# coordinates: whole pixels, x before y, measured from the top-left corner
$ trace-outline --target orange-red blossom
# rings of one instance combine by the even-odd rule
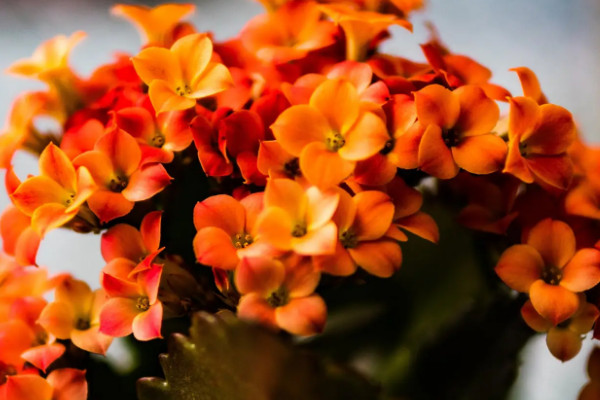
[[[526,243],[512,246],[504,251],[495,268],[497,274],[512,289],[529,294],[534,309],[544,318],[556,325],[570,318],[577,310],[580,304],[580,300],[577,294],[593,287],[600,282],[600,251],[592,248],[586,248],[576,251],[575,235],[569,225],[561,221],[546,219],[540,222],[530,230]]]

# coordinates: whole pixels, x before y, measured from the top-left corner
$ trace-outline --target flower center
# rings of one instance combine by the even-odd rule
[[[7,379],[8,376],[12,376],[17,374],[17,370],[16,369],[13,365],[7,364],[4,363],[0,361],[0,385],[6,383]]]
[[[90,328],[90,322],[88,319],[84,318],[80,318],[76,321],[75,328],[78,330],[82,330],[82,331],[86,330]]]
[[[357,247],[358,243],[358,240],[356,235],[353,231],[349,230],[343,232],[339,235],[339,239],[341,243],[344,248],[353,248]]]
[[[190,95],[192,92],[190,86],[186,84],[185,84],[175,88],[175,92],[180,96]]]
[[[293,159],[284,164],[283,168],[285,173],[288,177],[293,178],[298,177],[302,175],[300,170],[299,163],[299,159],[297,158],[293,158]]]
[[[345,140],[343,136],[339,133],[335,132],[326,138],[326,148],[330,151],[335,152],[337,151],[345,145]]]
[[[232,237],[232,241],[234,245],[235,248],[240,249],[244,248],[252,244],[253,242],[253,237],[249,234],[245,233],[241,234],[239,233]]]
[[[395,140],[392,138],[387,141],[384,146],[380,151],[380,154],[385,155],[389,154],[393,149],[395,145]]]
[[[307,232],[306,225],[296,224],[292,232],[292,236],[295,237],[301,237],[305,235],[306,235]]]
[[[443,140],[447,147],[454,147],[458,145],[460,141],[460,137],[459,132],[458,132],[453,128],[449,128],[451,129],[445,130],[442,132],[442,136]]]
[[[65,203],[68,207],[69,206],[73,203],[75,197],[76,197],[75,193],[70,193],[68,197],[65,201]]]
[[[126,188],[128,184],[128,180],[126,177],[119,175],[115,175],[115,177],[110,180],[108,187],[112,192],[119,193],[121,192]]]
[[[520,142],[519,145],[519,151],[522,157],[527,157],[528,153],[527,148],[528,146],[526,142]]]
[[[147,296],[142,296],[138,298],[136,304],[136,308],[141,311],[147,311],[150,307],[150,305],[149,300]]]
[[[562,278],[563,274],[561,269],[555,266],[546,266],[543,270],[541,276],[542,280],[548,284],[554,285],[558,285],[560,282]]]
[[[165,141],[165,137],[161,132],[157,131],[154,135],[151,140],[151,144],[153,147],[160,148],[164,145]]]
[[[267,298],[267,302],[270,306],[274,308],[285,305],[289,302],[289,291],[283,286],[282,286],[274,292]]]

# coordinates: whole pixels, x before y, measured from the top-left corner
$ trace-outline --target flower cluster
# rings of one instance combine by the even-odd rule
[[[195,9],[191,4],[164,5],[153,9],[118,4],[113,14],[126,18],[141,30],[145,43],[137,56],[121,55],[83,79],[68,66],[68,55],[85,34],[57,37],[42,44],[31,58],[13,63],[8,72],[46,82],[48,90],[24,94],[16,100],[0,139],[0,166],[6,170],[6,188],[13,204],[1,215],[0,304],[0,327],[0,393],[18,400],[24,385],[36,386],[40,399],[52,398],[52,390],[73,390],[72,399],[85,398],[83,371],[57,368],[46,376],[46,369],[63,354],[67,340],[84,351],[104,354],[113,338],[132,334],[140,341],[160,338],[163,319],[193,311],[200,285],[194,277],[210,266],[216,295],[241,317],[298,335],[313,335],[325,329],[327,307],[318,289],[324,275],[346,277],[360,270],[382,279],[392,276],[402,265],[401,243],[409,240],[407,232],[435,243],[440,237],[435,219],[421,210],[425,177],[434,177],[441,192],[453,193],[459,222],[470,229],[508,237],[514,244],[503,251],[494,270],[509,288],[530,295],[522,310],[523,319],[536,331],[547,332],[549,350],[562,361],[574,356],[599,315],[596,299],[586,294],[600,282],[600,151],[581,142],[569,110],[548,102],[534,73],[525,67],[514,68],[524,93],[516,95],[490,82],[492,72],[469,57],[452,53],[436,36],[422,46],[425,63],[376,51],[391,29],[412,29],[406,17],[423,4],[417,0],[261,0],[268,12],[249,21],[236,38],[218,43],[183,19]],[[102,234],[101,247],[106,264],[101,272],[101,288],[92,291],[86,283],[67,276],[48,278],[44,268],[35,266],[39,243],[50,230],[60,227]],[[162,211],[180,207],[170,200],[188,181],[178,181],[176,172],[196,162],[209,180],[211,197],[193,199],[197,206],[186,211],[197,232],[189,244],[198,265],[187,265],[175,249],[161,247]],[[39,156],[39,174],[20,180],[12,170],[13,154],[24,149]],[[35,121],[40,117],[53,118],[62,130],[42,133]],[[54,300],[48,303],[42,295],[54,289]],[[501,115],[499,103],[507,104],[508,114]]]

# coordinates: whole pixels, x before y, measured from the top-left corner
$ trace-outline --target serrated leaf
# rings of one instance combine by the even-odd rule
[[[160,361],[166,378],[144,378],[138,381],[138,399],[145,400],[325,400],[347,399],[360,400],[374,400],[379,398],[379,390],[356,373],[318,358],[311,354],[296,348],[290,343],[262,328],[241,321],[229,314],[217,316],[206,313],[199,313],[193,316],[189,337],[177,333],[170,338],[168,354],[161,355]]]

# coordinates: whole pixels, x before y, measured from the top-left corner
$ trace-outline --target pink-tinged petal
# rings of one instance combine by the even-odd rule
[[[155,303],[157,299],[158,291],[163,268],[162,266],[157,264],[153,264],[150,268],[142,271],[137,274],[137,281],[138,285],[142,290],[144,294],[148,297],[149,303],[151,305]]]
[[[40,155],[39,163],[41,176],[42,175],[46,176],[55,181],[64,188],[68,190],[75,191],[76,185],[76,178],[75,169],[66,154],[58,147],[51,142]]]
[[[324,143],[327,136],[331,129],[325,116],[319,110],[307,105],[297,105],[289,108],[283,111],[271,127],[270,127],[275,137],[284,150],[297,158],[306,146],[313,142],[319,142]]]
[[[339,199],[339,192],[331,190],[323,192],[316,187],[311,187],[306,190],[306,196],[308,200],[306,211],[306,221],[308,231],[321,227],[332,219],[338,205]]]
[[[359,116],[360,104],[356,88],[349,82],[343,79],[333,79],[324,82],[316,88],[311,97],[309,104],[320,112],[326,119],[330,128],[335,131],[342,134],[348,131],[355,123]]]
[[[69,304],[62,302],[54,302],[48,304],[41,313],[37,321],[46,331],[60,339],[69,339],[72,330],[75,324],[75,319],[76,317],[73,309]]]
[[[578,354],[582,345],[582,339],[580,335],[568,329],[553,328],[547,333],[546,341],[548,348],[552,355],[563,362],[570,360]]]
[[[451,151],[444,142],[441,129],[436,125],[429,125],[425,131],[420,142],[418,156],[419,166],[424,172],[441,179],[449,179],[454,177],[458,174],[459,168],[455,162]]]
[[[321,275],[321,271],[315,267],[310,257],[305,257],[294,254],[292,254],[282,260],[286,267],[285,280],[283,285],[288,289],[289,295],[292,298],[306,297],[314,293],[319,283]]]
[[[41,205],[36,209],[32,216],[31,226],[36,233],[42,238],[49,231],[62,226],[71,220],[76,216],[78,211],[77,209],[67,213],[67,208],[60,204],[52,203]]]
[[[562,154],[564,155],[550,156],[533,156],[529,157],[527,162],[530,170],[542,182],[560,189],[564,190],[568,188],[571,182],[573,174],[573,163],[570,156]]]
[[[313,296],[293,299],[287,304],[275,309],[275,319],[278,326],[284,330],[293,334],[306,336],[321,333],[325,326],[327,315],[327,309],[325,303],[321,297],[317,295]]]
[[[163,133],[165,135],[166,141],[162,148],[171,151],[181,151],[187,148],[191,143],[193,138],[190,126],[191,121],[195,115],[195,112],[183,111],[174,111],[160,114],[157,117],[157,122]]]
[[[260,186],[264,186],[266,183],[266,176],[259,171],[257,167],[257,154],[250,152],[243,152],[238,155],[236,159],[237,164],[241,174],[244,179],[244,184],[254,184]]]
[[[235,274],[235,283],[237,288],[241,294],[256,293],[264,297],[268,297],[273,292],[277,290],[283,282],[285,277],[285,270],[284,266],[280,261],[264,257],[254,257],[250,258],[243,258],[240,262]]]
[[[262,326],[269,326],[275,328],[277,325],[275,321],[275,311],[260,294],[254,293],[249,293],[241,297],[237,309],[237,315],[242,319],[259,322]]]
[[[138,285],[135,283],[124,279],[118,278],[107,273],[102,273],[102,286],[106,292],[109,297],[113,297],[133,299],[137,299],[141,294]]]
[[[134,173],[130,177],[128,185],[121,193],[127,200],[135,202],[148,199],[161,191],[169,184],[172,179],[167,172],[162,164],[156,163],[158,164],[148,164],[144,165]]]
[[[133,321],[132,328],[134,336],[137,340],[144,341],[160,338],[162,338],[161,334],[161,330],[163,311],[163,307],[161,302],[157,302],[151,306],[148,310],[141,313],[136,316]]]
[[[568,319],[577,311],[580,302],[578,296],[574,293],[559,285],[550,285],[540,279],[531,284],[529,292],[531,301],[536,311],[543,317],[556,325]]]
[[[529,245],[514,245],[505,250],[501,256],[495,268],[496,273],[505,284],[511,288],[520,292],[527,293],[534,282],[540,279],[544,265],[544,261],[537,250],[533,247]]]
[[[572,229],[564,222],[548,218],[541,221],[531,229],[527,240],[527,244],[535,248],[543,258],[546,265],[563,268],[575,254],[576,246],[576,240]]]
[[[5,395],[6,400],[53,400],[53,391],[52,387],[45,379],[40,376],[31,374],[20,374],[22,375],[8,376],[5,385]]]
[[[134,202],[127,200],[121,193],[117,193],[106,190],[99,190],[88,199],[88,205],[92,212],[104,223],[114,219],[128,214],[134,206]]]
[[[193,243],[194,252],[198,263],[226,270],[231,270],[235,269],[239,261],[237,254],[237,250],[232,241],[232,237],[220,228],[208,226],[199,230],[194,238]]]
[[[144,244],[147,250],[151,252],[155,251],[159,248],[160,244],[161,230],[161,225],[162,211],[155,211],[147,214],[142,221],[140,228],[140,232],[143,239]]]
[[[438,244],[439,239],[439,229],[434,219],[429,215],[423,212],[419,212],[400,219],[396,222],[400,227],[422,238]]]
[[[254,229],[256,221],[260,213],[263,209],[264,197],[264,192],[257,192],[249,195],[243,198],[239,203],[244,207],[246,216],[245,220],[245,224],[244,231],[248,233],[254,234]]]
[[[104,355],[112,342],[113,337],[99,331],[99,324],[86,330],[73,330],[71,334],[71,339],[74,345],[86,351],[98,354]]]
[[[130,176],[139,166],[141,159],[141,152],[139,145],[134,137],[119,128],[115,127],[103,135],[96,143],[95,150],[100,151],[106,155],[111,161],[115,171],[126,176]]]
[[[342,246],[339,240],[336,244],[335,254],[329,255],[313,256],[313,263],[317,269],[325,273],[337,276],[348,276],[353,274],[356,270],[357,266],[346,249]]]
[[[362,92],[360,94],[360,100],[363,102],[368,102],[376,104],[380,106],[384,105],[388,101],[390,97],[390,88],[383,81],[379,81],[372,84]]]
[[[98,119],[88,119],[83,125],[67,130],[63,135],[60,145],[61,150],[72,160],[77,157],[77,156],[93,149],[96,142],[104,133],[105,127]]]
[[[560,285],[573,292],[582,292],[596,286],[600,281],[600,251],[592,248],[578,250],[573,257],[564,268],[562,272],[563,273]]]
[[[303,237],[293,237],[291,240],[292,249],[298,254],[305,255],[315,255],[332,254],[334,253],[337,240],[337,227],[332,221],[317,229],[308,231]]]
[[[345,179],[350,176],[357,162],[343,159],[338,153],[327,150],[324,143],[315,142],[306,146],[300,155],[300,168],[303,174],[310,183],[322,189],[330,188],[337,185]]]
[[[467,171],[476,174],[489,174],[499,170],[503,167],[507,152],[507,145],[501,138],[492,134],[484,134],[482,135],[466,137],[456,146],[451,149],[453,157],[457,165]]]
[[[521,309],[521,313],[522,317],[526,323],[529,327],[537,332],[546,332],[552,328],[553,324],[549,321],[541,316],[535,309],[530,301],[528,300]]]
[[[382,119],[374,113],[368,112],[364,112],[359,116],[357,121],[345,135],[345,145],[338,150],[338,154],[344,159],[353,161],[364,160],[380,151],[390,138],[385,125]]]
[[[142,107],[127,107],[117,111],[114,115],[114,121],[118,127],[134,137],[144,139],[144,141],[150,141],[156,131],[155,121],[151,113],[146,109]]]
[[[66,205],[67,200],[70,199],[69,195],[62,186],[50,178],[43,176],[35,176],[24,181],[11,196],[14,204],[25,214],[31,216],[36,209],[41,206],[48,203],[56,203]]]
[[[355,248],[348,249],[351,256],[356,263],[370,274],[384,278],[392,276],[394,272],[400,268],[402,261],[402,254],[400,246],[394,241],[390,240],[381,240],[373,242],[362,242]]]
[[[127,224],[119,224],[112,227],[102,234],[101,243],[101,252],[104,259],[107,262],[120,257],[132,260],[138,260],[146,254],[146,249],[140,232],[132,226]]]
[[[51,344],[43,345],[32,347],[21,354],[21,357],[28,362],[45,373],[47,368],[65,352],[65,346],[59,343],[53,343]]]
[[[132,333],[132,326],[134,319],[140,312],[136,306],[136,300],[119,297],[111,298],[104,304],[100,313],[100,332],[113,337],[121,337],[126,336]]]
[[[356,205],[356,212],[353,226],[353,230],[359,241],[365,241],[378,239],[385,234],[391,224],[394,213],[394,207],[389,196],[382,192],[376,191],[366,191],[355,194],[353,200]]]
[[[332,79],[340,78],[348,80],[352,83],[359,93],[361,93],[371,84],[373,72],[371,68],[368,64],[348,60],[350,61],[344,61],[333,66],[327,74],[327,78]]]
[[[197,203],[194,209],[194,224],[197,230],[207,227],[216,227],[221,229],[230,236],[244,232],[245,215],[245,211],[242,205],[235,199],[228,195],[215,195],[208,198],[201,202]]]
[[[416,110],[420,122],[424,125],[435,125],[441,128],[446,129],[452,128],[456,123],[459,117],[460,109],[460,104],[458,96],[456,96],[449,90],[440,85],[434,84],[426,87],[414,93]]]
[[[88,388],[85,375],[86,371],[69,368],[62,368],[51,372],[46,379],[49,384],[53,387],[54,391],[52,400],[87,400]]]

